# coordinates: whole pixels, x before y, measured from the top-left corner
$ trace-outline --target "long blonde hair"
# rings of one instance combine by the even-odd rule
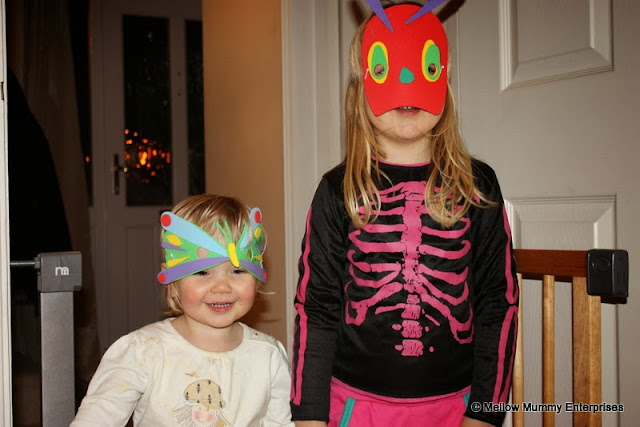
[[[379,169],[379,159],[385,159],[385,153],[376,140],[373,127],[367,117],[361,61],[361,48],[362,34],[370,17],[359,26],[350,47],[349,67],[351,76],[345,99],[345,107],[347,150],[345,162],[346,169],[343,184],[345,206],[354,226],[362,227],[376,217],[381,202],[379,190],[376,185],[384,175]],[[433,167],[427,178],[425,192],[425,203],[431,216],[444,227],[450,227],[462,217],[471,206],[485,206],[491,203],[476,189],[472,168],[472,158],[467,150],[460,132],[456,107],[450,86],[448,85],[445,103],[441,119],[432,130],[430,148]],[[359,208],[364,207],[364,214],[360,213]]]
[[[250,225],[249,212],[249,207],[237,199],[232,197],[208,194],[203,194],[188,197],[177,204],[172,210],[174,214],[196,225],[216,239],[221,241],[225,239],[217,225],[227,223],[233,240],[237,241],[240,237],[245,226]],[[163,299],[166,306],[164,312],[166,316],[177,316],[185,314],[177,296],[177,283],[173,282],[163,287]],[[263,284],[257,280],[259,290]]]

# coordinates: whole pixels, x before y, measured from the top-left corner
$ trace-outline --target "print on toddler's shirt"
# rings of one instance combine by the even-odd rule
[[[185,401],[184,405],[174,410],[174,414],[180,427],[226,427],[230,425],[222,413],[221,409],[225,407],[227,403],[223,400],[221,387],[212,380],[203,379],[190,384],[184,389],[183,396]]]

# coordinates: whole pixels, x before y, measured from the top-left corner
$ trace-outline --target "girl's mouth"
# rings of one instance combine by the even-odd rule
[[[215,311],[224,311],[232,306],[233,303],[229,303],[231,302],[227,303],[208,303],[207,305],[212,309]]]
[[[413,115],[417,114],[420,110],[419,108],[412,106],[402,106],[395,108],[395,112],[396,111],[403,115]]]

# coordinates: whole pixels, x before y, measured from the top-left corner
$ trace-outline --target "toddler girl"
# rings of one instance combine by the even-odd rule
[[[292,426],[288,399],[290,376],[287,358],[282,344],[272,337],[252,329],[239,321],[253,306],[259,282],[266,283],[266,275],[262,261],[266,240],[259,208],[250,209],[234,198],[212,195],[200,195],[189,197],[161,216],[165,262],[158,278],[163,285],[169,318],[146,326],[119,339],[105,353],[71,426],[124,426],[132,414],[135,426]]]

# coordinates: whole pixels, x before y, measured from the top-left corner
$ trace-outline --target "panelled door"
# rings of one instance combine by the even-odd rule
[[[91,212],[99,332],[101,351],[123,334],[161,318],[160,286],[155,278],[162,260],[159,245],[159,215],[187,195],[203,192],[202,44],[201,0],[94,0],[91,4],[92,22],[91,73],[94,202]]]
[[[635,169],[640,150],[637,143],[638,133],[629,125],[637,114],[637,95],[640,91],[637,76],[638,2],[600,0],[559,2],[550,0],[497,0],[493,1],[466,1],[447,24],[454,54],[452,84],[456,87],[463,133],[471,152],[493,166],[499,177],[509,213],[516,247],[527,249],[553,249],[586,250],[593,248],[621,248],[629,250],[631,260],[638,249],[638,231],[631,223],[619,219],[637,216],[640,191],[628,173]],[[625,367],[617,342],[625,327],[623,312],[631,306],[604,303],[602,308],[602,397],[604,402],[629,403],[632,398],[624,388],[627,374],[637,380],[638,372]],[[542,403],[541,376],[541,289],[526,285],[523,292],[525,375],[525,401]],[[555,403],[571,402],[572,383],[581,379],[571,377],[571,291],[568,284],[557,284],[555,300]],[[631,415],[625,405],[625,414],[603,412],[603,426],[627,425],[618,417]],[[572,414],[564,410],[555,417],[559,425],[571,425]],[[525,413],[525,424],[541,425],[541,413]],[[627,372],[620,379],[617,372]]]

